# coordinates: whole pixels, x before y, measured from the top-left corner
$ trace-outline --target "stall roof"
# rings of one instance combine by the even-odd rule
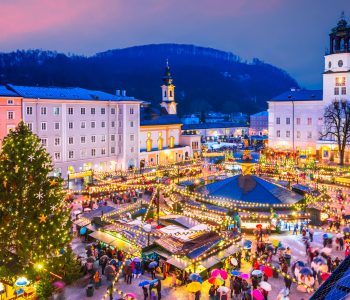
[[[87,225],[91,224],[91,221],[86,219],[79,219],[73,222],[73,223],[78,226],[81,227],[87,226]]]
[[[105,243],[108,244],[109,244],[116,240],[117,239],[113,236],[107,233],[100,231],[96,231],[88,235],[95,239]]]
[[[176,257],[171,257],[171,258],[167,260],[167,264],[168,263],[182,270],[186,268],[190,265],[190,261],[189,260]]]
[[[103,212],[103,214],[105,214],[113,211],[117,209],[116,208],[109,206],[102,206],[98,208],[89,212],[83,213],[82,215],[83,217],[91,220],[95,217],[101,217]]]

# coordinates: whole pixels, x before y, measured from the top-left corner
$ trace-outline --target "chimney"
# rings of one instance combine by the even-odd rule
[[[119,90],[120,89],[116,90],[116,96],[120,96],[121,95],[121,91]]]
[[[122,96],[124,96],[125,98],[126,94],[126,90],[122,90]]]

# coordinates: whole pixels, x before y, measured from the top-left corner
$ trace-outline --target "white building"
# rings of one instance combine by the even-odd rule
[[[323,91],[317,90],[299,90],[293,89],[268,101],[269,125],[269,146],[275,150],[279,151],[296,152],[297,154],[316,155],[321,159],[328,160],[335,158],[336,154],[335,142],[321,140],[322,127],[324,122],[323,118],[325,107],[331,104],[335,101],[344,100],[349,100],[350,90],[350,28],[343,18],[338,22],[337,27],[333,28],[330,34],[330,51],[325,57],[325,70],[323,74]],[[344,159],[349,161],[349,156]]]
[[[55,174],[66,178],[69,173],[91,170],[104,171],[111,171],[133,167],[138,167],[139,141],[140,101],[130,97],[114,95],[98,91],[94,91],[78,88],[27,87],[23,86],[8,85],[7,88],[22,97],[22,117],[32,131],[37,134],[52,157],[55,169]]]

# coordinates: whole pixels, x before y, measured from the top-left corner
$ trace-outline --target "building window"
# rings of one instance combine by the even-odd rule
[[[73,108],[71,107],[69,108],[68,109],[68,113],[69,115],[73,115]]]
[[[122,153],[122,149],[120,145],[118,148],[118,153],[121,154]]]
[[[69,144],[73,144],[74,142],[74,138],[73,137],[69,137],[68,140],[68,142]]]
[[[312,138],[312,132],[309,131],[307,134],[307,138],[310,139]]]
[[[82,143],[80,144],[85,144],[86,140],[86,137],[85,136],[81,136],[80,142]]]
[[[47,123],[46,122],[42,122],[41,125],[41,130],[46,131],[47,127]]]
[[[55,122],[54,125],[55,130],[59,130],[60,128],[60,123],[59,122]]]
[[[280,117],[277,117],[276,120],[276,124],[280,124]]]
[[[69,122],[68,124],[68,128],[71,129],[73,129],[73,122]]]
[[[130,153],[134,153],[134,147],[131,147],[130,149]]]
[[[13,105],[14,103],[15,102],[11,99],[8,99],[7,101],[7,105]]]
[[[105,142],[106,141],[106,137],[107,136],[103,135],[101,137],[101,142]]]
[[[123,110],[121,106],[119,109],[119,114],[123,114]]]
[[[346,84],[346,78],[344,77],[336,77],[336,84],[334,85],[339,86],[345,86]]]
[[[167,94],[165,90],[164,93],[164,97],[167,97]]]
[[[42,138],[41,141],[42,146],[46,147],[47,145],[47,139],[46,138]]]
[[[101,114],[105,114],[105,108],[101,108]]]
[[[134,127],[134,122],[132,120],[130,123],[130,127]]]
[[[59,146],[60,144],[60,138],[58,137],[57,136],[54,140],[54,142],[55,146]]]
[[[91,108],[91,114],[94,115],[95,113],[95,108]]]
[[[27,125],[28,129],[32,131],[33,129],[33,123],[27,123]]]
[[[111,154],[115,154],[115,147],[111,147]]]
[[[130,136],[130,141],[134,141],[134,135],[132,133]]]
[[[101,155],[105,155],[106,153],[106,149],[105,148],[101,148]]]
[[[60,108],[58,107],[54,107],[53,110],[53,114],[56,115],[56,116],[60,114]]]
[[[61,159],[61,153],[59,152],[55,152],[54,154],[54,158],[56,161]]]
[[[87,122],[83,121],[81,123],[81,128],[84,129],[86,128],[86,123]]]
[[[277,130],[276,135],[278,137],[280,137],[280,130]]]
[[[41,110],[41,115],[46,115],[47,111],[46,107],[41,107],[40,112]]]
[[[94,143],[96,142],[96,136],[92,135],[94,136],[91,136],[91,142]]]
[[[290,123],[290,117],[287,117],[286,120],[286,124],[289,125]]]
[[[286,137],[289,138],[290,136],[290,131],[286,131]]]
[[[91,156],[94,156],[92,157],[96,156],[96,149],[91,149]]]
[[[105,128],[105,121],[102,121],[101,123],[101,127],[104,128]]]
[[[111,114],[115,114],[115,108],[111,108]]]
[[[111,123],[111,127],[114,128],[115,126],[115,122],[113,120]]]
[[[334,89],[334,95],[339,95],[339,89],[340,88],[336,87]]]
[[[298,116],[298,118],[296,118],[296,125],[300,125],[301,124],[301,120]]]
[[[115,135],[113,135],[115,134],[111,135],[111,141],[115,141]]]
[[[341,89],[341,93],[342,95],[346,95],[346,87],[342,87]]]
[[[91,128],[95,128],[95,122],[93,120],[91,123]]]
[[[307,118],[307,125],[312,125],[312,118],[308,117],[310,118]]]
[[[80,152],[80,154],[81,158],[85,158],[86,156],[86,149],[82,149]]]
[[[297,133],[296,137],[299,139],[301,136],[300,131],[297,131]]]
[[[81,109],[81,115],[85,115],[86,111],[86,110],[83,106]]]
[[[71,159],[75,158],[74,157],[74,151],[70,150],[68,154],[68,158]]]
[[[7,119],[9,120],[13,120],[14,118],[14,112],[12,111],[8,111],[7,114]]]
[[[26,110],[27,115],[32,115],[33,113],[33,108],[31,107],[27,107]]]
[[[173,94],[172,95],[172,90],[171,91],[170,89],[169,94],[171,98]]]
[[[134,108],[130,108],[130,115],[133,115],[134,113]]]

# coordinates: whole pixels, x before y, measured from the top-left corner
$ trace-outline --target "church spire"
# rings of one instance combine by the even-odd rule
[[[163,84],[168,86],[171,85],[173,80],[172,77],[170,70],[169,63],[168,59],[166,59],[166,65],[165,72],[163,78]]]
[[[162,80],[163,82],[162,87],[161,85],[162,91],[162,101],[161,106],[165,109],[168,114],[176,114],[177,112],[174,91],[175,91],[175,87],[172,82],[173,82],[173,79],[170,71],[169,62],[167,58],[166,63],[165,72]]]

